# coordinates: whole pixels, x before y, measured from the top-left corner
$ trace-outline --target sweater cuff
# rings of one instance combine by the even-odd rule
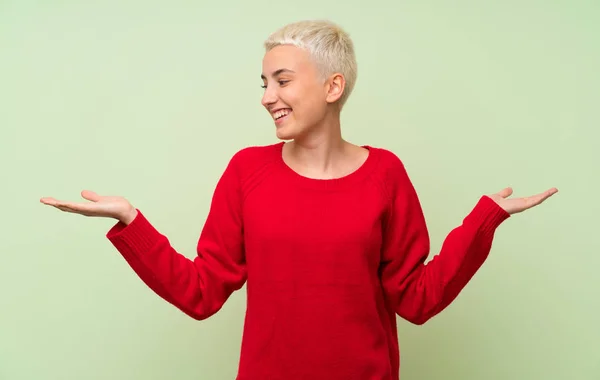
[[[136,209],[138,213],[133,221],[127,225],[119,221],[107,232],[106,236],[119,252],[125,255],[130,255],[139,256],[143,255],[160,242],[163,237],[150,223],[140,211]]]
[[[484,195],[480,199],[469,215],[465,218],[464,223],[471,225],[483,235],[493,235],[495,231],[503,221],[509,218],[510,214],[503,209],[493,200],[488,196]]]

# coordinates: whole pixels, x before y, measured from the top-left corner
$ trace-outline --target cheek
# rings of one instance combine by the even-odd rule
[[[321,111],[325,109],[327,103],[318,88],[310,87],[303,87],[305,88],[300,88],[294,91],[290,91],[289,95],[286,99],[290,102],[288,104],[296,111],[298,112],[298,116],[305,118],[317,118]]]
[[[306,89],[298,86],[293,86],[295,87],[283,88],[281,91],[281,97],[286,103],[292,107],[298,107],[302,105],[305,101],[307,97],[307,93]]]

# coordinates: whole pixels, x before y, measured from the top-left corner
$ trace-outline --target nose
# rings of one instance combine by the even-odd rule
[[[271,85],[271,89],[267,86],[264,91],[264,93],[261,102],[262,105],[267,108],[271,105],[277,102],[277,96],[276,91]]]

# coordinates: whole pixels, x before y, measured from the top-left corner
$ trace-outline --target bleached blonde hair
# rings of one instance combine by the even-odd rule
[[[323,80],[335,73],[343,74],[346,83],[343,93],[339,100],[341,107],[345,104],[355,85],[357,74],[357,65],[354,46],[349,34],[334,22],[326,20],[304,20],[285,25],[271,34],[263,44],[267,52],[277,46],[282,45],[293,45],[306,50],[317,65]]]

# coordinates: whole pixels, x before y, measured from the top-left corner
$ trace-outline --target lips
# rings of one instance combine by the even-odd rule
[[[293,111],[289,108],[285,108],[283,109],[279,109],[272,113],[272,115],[275,121],[279,121],[283,119],[291,113]]]

